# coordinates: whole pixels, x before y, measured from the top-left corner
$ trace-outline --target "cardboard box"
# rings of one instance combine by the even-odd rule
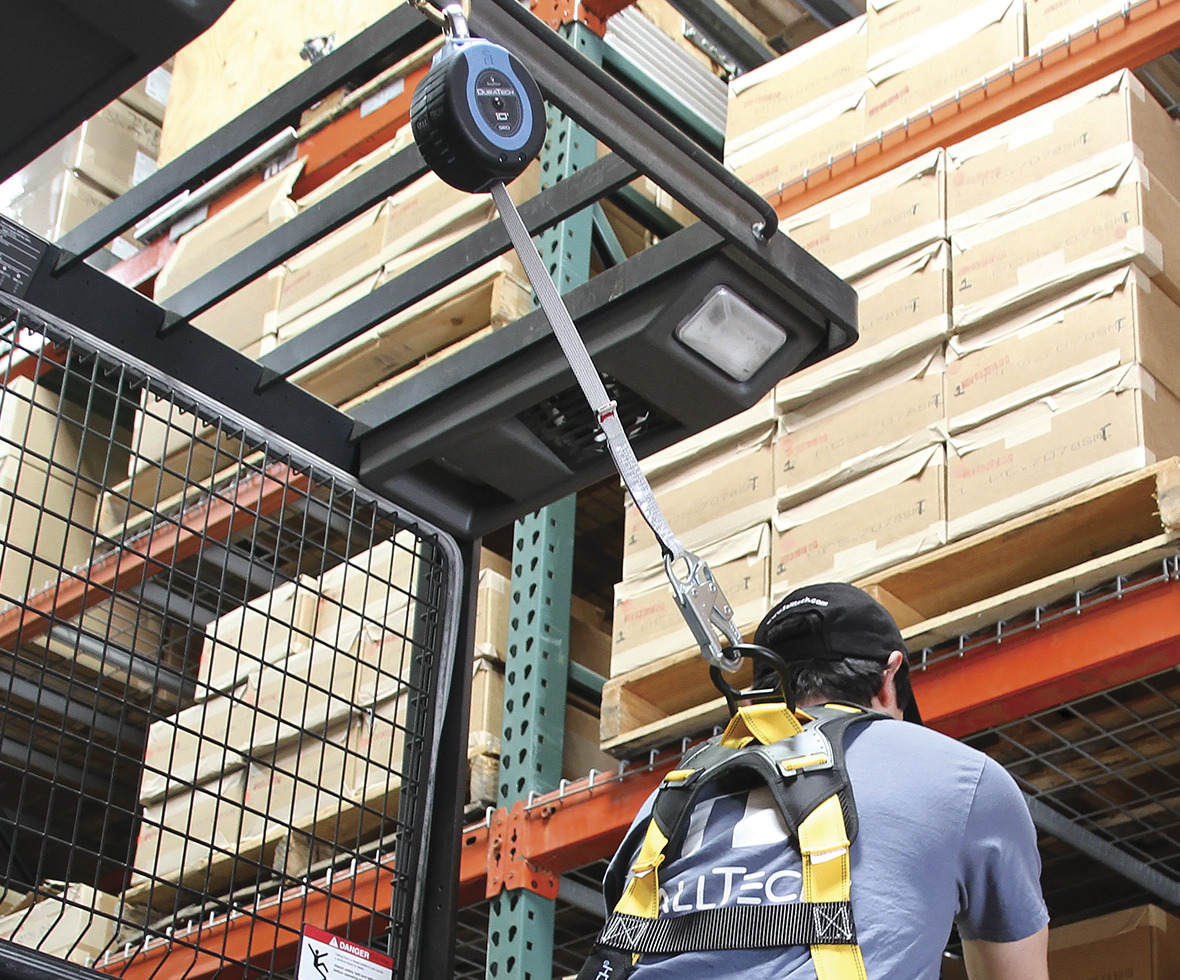
[[[61,170],[73,170],[110,195],[119,196],[155,172],[161,127],[122,102],[116,101],[108,105],[21,170],[17,178],[27,190],[46,185]]]
[[[358,630],[358,635],[344,638],[338,643],[313,642],[310,650],[290,656],[278,664],[264,664],[252,682],[253,690],[246,696],[257,710],[248,742],[231,746],[244,753],[259,757],[272,747],[298,738],[301,732],[321,732],[350,714],[354,707],[356,678],[362,649]]]
[[[786,412],[780,418],[774,454],[776,496],[780,506],[810,497],[934,445],[941,445],[945,439],[945,365],[941,344],[934,350],[867,378],[859,385]]]
[[[772,391],[750,408],[648,456],[639,463],[648,480],[661,481],[692,468],[703,459],[734,446],[749,442],[751,438],[757,441],[766,430],[773,427],[777,417],[776,406]]]
[[[258,671],[263,663],[278,664],[290,655],[308,650],[312,642],[318,597],[317,582],[308,575],[297,580],[284,583],[274,589],[223,615],[206,626],[197,680],[196,696],[200,698],[229,690],[243,681],[247,675]]]
[[[931,550],[946,541],[945,470],[945,447],[941,445],[928,448],[810,500],[788,506],[775,517],[772,545],[771,602],[802,585],[822,581],[848,581]]]
[[[781,226],[788,235],[842,278],[849,279],[861,276],[946,237],[945,152],[938,149],[798,213],[784,218]]]
[[[247,759],[241,750],[251,744],[255,715],[254,705],[248,701],[248,684],[244,682],[224,694],[190,706],[173,715],[155,721],[149,727],[139,794],[140,803],[151,804],[168,795],[174,796],[192,789],[194,785],[206,783],[217,775],[232,772],[246,765]]]
[[[351,798],[346,786],[349,767],[347,744],[352,718],[347,715],[319,736],[301,738],[295,742],[259,754],[251,764],[244,791],[244,809],[261,824],[249,840],[243,839],[242,844],[270,844],[288,837],[292,830],[311,832],[319,831],[332,838],[346,839],[348,835],[337,823],[348,823]]]
[[[97,519],[97,496],[76,478],[66,479],[42,469],[31,452],[22,457],[11,455],[0,458],[0,606],[19,601],[27,595],[58,582],[62,572],[90,562],[96,540],[93,529]]]
[[[1142,161],[1150,175],[1175,195],[1180,193],[1180,123],[1170,117],[1130,71],[1123,70],[1014,118],[947,149],[948,225],[952,238],[960,231],[1050,195],[1132,156]]]
[[[1125,5],[1121,0],[1025,0],[1025,12],[1029,53],[1059,45],[1071,36],[1092,30],[1096,24],[1115,16],[1121,16]]]
[[[104,953],[114,940],[121,904],[118,897],[98,891],[85,884],[46,882],[37,892],[53,889],[54,894],[36,896],[36,900],[31,906],[0,917],[0,938],[73,962],[89,966]]]
[[[951,437],[948,476],[948,518],[950,537],[956,538],[1083,490],[1180,452],[1180,402],[1138,365],[1120,367]]]
[[[405,633],[407,624],[406,610],[421,585],[413,579],[418,570],[416,540],[411,531],[399,531],[393,539],[388,539],[338,564],[321,575],[314,587],[317,597],[314,613],[314,633],[316,638],[332,643],[355,634],[362,624],[391,627]]]
[[[375,289],[382,271],[400,257],[412,254],[418,262],[458,239],[457,231],[465,234],[493,219],[496,213],[490,196],[466,194],[446,184],[434,174],[427,174],[386,200],[373,207],[288,260],[275,319],[276,328],[284,338],[292,332],[287,327],[311,311],[330,303],[376,277],[368,286]],[[511,184],[510,195],[518,203],[536,193],[540,168],[536,165]]]
[[[1052,980],[1103,980],[1123,977],[1138,980],[1167,980],[1180,975],[1180,920],[1156,906],[1146,905],[1051,929],[1049,935],[1049,974]]]
[[[125,467],[128,456],[127,444],[131,437],[129,430],[72,398],[65,398],[47,386],[22,377],[12,377],[0,391],[0,457],[18,456],[26,463],[62,479],[78,480],[81,490],[92,496],[113,476]]]
[[[417,604],[407,604],[395,622],[383,625],[370,620],[360,626],[357,644],[353,705],[359,709],[366,708],[391,696],[404,687],[410,674],[411,662],[416,653],[412,640],[413,631],[412,616]]]
[[[997,73],[1025,55],[1022,0],[985,0],[964,10],[932,0],[899,0],[894,6],[953,9],[956,15],[917,32],[909,32],[903,41],[882,49],[874,39],[874,18],[869,19],[869,89],[866,95],[866,132],[883,132],[978,84],[983,78]]]
[[[40,237],[54,242],[111,203],[113,197],[70,170],[62,169],[43,183],[25,188],[15,199],[9,200],[9,195],[20,189],[9,181],[0,186],[0,211]],[[139,245],[129,232],[109,243],[106,250],[117,259],[126,259],[138,252]]]
[[[697,646],[674,599],[670,584],[662,567],[643,576],[616,584],[610,673],[613,677],[672,654]],[[733,621],[743,633],[750,633],[768,609],[768,581],[770,554],[770,526],[766,522],[737,534],[697,548],[694,552],[708,564],[722,592],[733,609]]]
[[[497,257],[328,353],[325,357],[294,375],[292,381],[323,400],[342,406],[378,394],[382,382],[397,383],[409,367],[481,332],[496,329],[532,310],[532,292],[514,254]],[[281,323],[281,313],[274,318],[276,339],[282,343],[358,301],[397,276],[416,262],[424,261],[468,231],[460,228],[449,236],[422,246],[420,250],[400,257],[333,297],[330,301],[289,322]]]
[[[687,469],[662,473],[652,478],[652,489],[665,519],[685,548],[694,551],[708,543],[723,539],[769,520],[774,510],[774,425],[769,424],[728,445],[715,448],[712,453]],[[662,552],[654,534],[633,500],[628,497],[624,514],[623,579],[630,579],[663,566]]]
[[[288,221],[298,213],[298,205],[290,198],[293,188],[303,169],[303,162],[298,162],[287,167],[184,234],[156,278],[154,299],[167,309],[170,297]],[[267,315],[277,308],[284,273],[281,267],[256,279],[192,320],[197,327],[238,351],[248,351],[257,346],[268,331]]]
[[[503,666],[496,661],[484,658],[475,661],[469,735],[469,757],[478,754],[500,755],[503,727],[503,708],[505,696]],[[571,780],[585,777],[591,768],[604,771],[617,769],[617,761],[599,749],[599,722],[596,715],[572,703],[566,703],[564,715],[562,765],[562,778]]]
[[[152,70],[146,77],[119,96],[119,100],[130,106],[142,115],[150,119],[158,125],[163,123],[165,110],[169,99],[172,76],[171,69],[167,64]]]
[[[231,864],[244,849],[243,842],[260,839],[261,816],[244,814],[243,805],[248,769],[243,768],[225,776],[182,793],[162,799],[144,808],[137,838],[133,870],[130,882],[132,887],[158,879],[173,882],[183,881],[208,882],[213,866]]]
[[[738,76],[729,82],[725,144],[725,158],[799,121],[830,101],[837,101],[850,92],[864,92],[867,61],[867,19],[861,15],[834,28],[766,64]]]
[[[508,636],[512,594],[510,577],[492,568],[484,567],[479,571],[475,635],[475,649],[479,654],[505,661],[508,653]],[[578,596],[572,596],[569,627],[569,659],[602,676],[609,672],[610,652],[610,631],[603,612]]]
[[[967,331],[951,338],[947,346],[947,407],[949,431],[953,434],[980,424],[1020,406],[1118,367],[1139,364],[1173,393],[1180,391],[1180,363],[1174,355],[1180,320],[1180,309],[1135,266],[1128,266],[1102,275],[1066,293],[988,327]]]
[[[952,5],[934,0],[866,0],[866,57],[870,67],[874,67],[898,50],[913,45],[915,39],[944,28],[946,24],[965,14],[986,15],[991,0],[966,0],[962,3]]]
[[[407,693],[399,692],[374,704],[372,711],[354,713],[349,729],[344,774],[346,791],[350,799],[386,813],[392,812],[392,800],[400,786],[404,763],[405,730],[408,706]]]
[[[864,137],[866,130],[865,90],[851,91],[813,107],[803,116],[775,127],[772,133],[726,155],[726,163],[742,181],[764,196],[779,192],[787,185],[815,170],[828,166],[831,161],[849,152]]]
[[[129,443],[128,482],[115,488],[122,499],[118,504],[112,503],[109,520],[128,519],[139,509],[153,509],[158,503],[184,491],[192,492],[195,485],[207,490],[218,475],[231,468],[237,470],[250,455],[241,440],[183,410],[170,398],[160,398],[145,389],[140,396],[140,408],[135,417]]]
[[[1180,254],[1180,204],[1134,157],[1011,212],[958,232],[952,239],[952,286],[953,316],[956,327],[962,329],[1017,310],[1111,268],[1135,263],[1172,299],[1180,302],[1180,275],[1174,257]]]
[[[851,280],[859,299],[859,338],[853,346],[779,382],[775,390],[775,398],[781,409],[811,402],[922,351],[927,351],[951,333],[950,276],[950,246],[945,240],[938,240],[867,275]]]

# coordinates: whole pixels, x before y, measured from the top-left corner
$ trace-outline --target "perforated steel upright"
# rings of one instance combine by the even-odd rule
[[[568,638],[576,501],[573,495],[515,523],[511,603],[505,683],[499,805],[506,808],[529,795],[556,789],[561,778],[563,732],[569,659]],[[554,900],[526,889],[507,889],[491,900],[486,970],[489,980],[550,978],[553,960]],[[567,291],[589,279],[593,216],[587,209],[537,237],[538,250],[560,292]],[[595,161],[597,140],[563,112],[548,107],[546,141],[540,157],[542,190]],[[601,39],[577,23],[562,29],[568,40],[590,59],[601,64]]]

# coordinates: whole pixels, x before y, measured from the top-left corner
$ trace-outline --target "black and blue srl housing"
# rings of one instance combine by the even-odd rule
[[[414,138],[426,163],[443,181],[465,192],[486,192],[496,182],[507,183],[519,176],[539,153],[544,140],[545,126],[544,104],[538,85],[519,60],[503,47],[482,39],[451,40],[411,97],[411,121]]]

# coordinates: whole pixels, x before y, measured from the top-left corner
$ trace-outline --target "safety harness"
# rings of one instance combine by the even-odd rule
[[[621,980],[633,971],[639,955],[809,945],[818,980],[867,980],[857,940],[850,901],[850,846],[857,832],[856,810],[844,763],[844,737],[849,726],[887,717],[878,712],[836,702],[793,712],[781,700],[739,706],[724,732],[689,752],[676,770],[667,774],[655,796],[650,820],[633,831],[642,836],[628,882],[593,951],[579,975],[579,980]],[[804,901],[774,905],[740,905],[660,917],[659,866],[681,845],[693,807],[705,788],[718,780],[754,776],[766,783],[802,855]]]

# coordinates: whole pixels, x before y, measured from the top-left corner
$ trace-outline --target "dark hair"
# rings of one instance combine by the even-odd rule
[[[878,661],[856,658],[846,658],[838,661],[824,660],[801,661],[787,665],[796,703],[820,700],[843,701],[866,707],[880,691],[883,681],[885,665]]]

